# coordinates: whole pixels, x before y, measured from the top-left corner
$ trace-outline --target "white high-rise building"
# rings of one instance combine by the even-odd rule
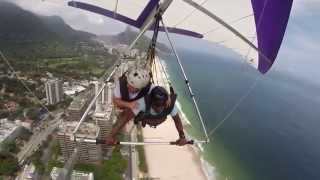
[[[48,104],[55,104],[63,100],[63,94],[62,81],[60,80],[49,80],[45,83],[46,95]]]
[[[71,180],[94,180],[94,174],[91,172],[77,171],[73,170],[70,177]],[[61,168],[53,167],[53,168],[50,174],[52,180],[57,180],[60,172],[64,170]]]
[[[65,162],[67,162],[74,152],[74,150],[77,146],[79,149],[79,154],[78,161],[87,163],[88,162],[98,162],[101,158],[101,145],[96,145],[95,141],[98,137],[100,132],[100,128],[96,124],[92,122],[83,122],[80,126],[76,134],[72,134],[77,125],[79,121],[64,121],[59,125],[59,129],[57,134],[57,138],[60,144],[60,149],[63,155]],[[81,139],[92,140],[92,142],[81,142],[80,138]],[[74,136],[78,140],[76,141],[72,140]]]
[[[92,117],[95,121],[100,129],[99,138],[100,139],[106,139],[109,135],[111,131],[113,122],[112,115],[113,108],[112,97],[113,87],[114,89],[113,83],[108,82],[103,90],[103,91],[99,97],[96,102],[96,107],[95,112]],[[102,152],[104,156],[108,156],[110,153],[112,149],[110,146],[105,145],[101,145],[102,149]],[[98,89],[101,89],[102,84],[97,83],[96,86],[96,94],[98,93]]]
[[[102,111],[100,110],[104,107],[102,107],[105,103],[106,92],[105,89],[107,88],[104,88],[101,93],[98,97],[95,104],[96,106],[96,110],[94,111]],[[97,95],[102,87],[103,86],[103,82],[96,81],[94,84],[95,84],[95,95]]]

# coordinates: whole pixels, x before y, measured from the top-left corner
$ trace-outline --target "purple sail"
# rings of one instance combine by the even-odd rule
[[[143,24],[152,11],[158,4],[159,0],[150,0],[139,16],[136,20],[126,16],[119,14],[107,9],[83,2],[73,1],[68,2],[69,6],[81,9],[88,11],[108,17],[138,28],[141,28]],[[203,35],[199,33],[190,30],[172,27],[168,27],[168,31],[172,33],[180,34],[197,38],[203,38]],[[160,27],[159,31],[164,31],[164,27]],[[153,30],[153,26],[152,28],[151,26],[149,30]]]
[[[215,3],[212,1],[205,1],[208,3],[199,4],[192,0],[173,0],[164,13],[164,18],[168,31],[172,33],[180,34],[203,39],[213,43],[229,41],[234,42],[223,44],[228,48],[235,49],[239,48],[234,46],[245,43],[249,46],[259,50],[258,64],[258,69],[261,73],[265,73],[270,69],[276,58],[284,36],[291,10],[293,0],[243,0],[243,7],[238,6],[239,3],[230,3],[235,0],[218,1]],[[112,9],[95,5],[77,1],[70,1],[68,5],[112,18],[140,29],[150,17],[154,9],[158,7],[160,0],[149,0],[147,4],[143,7],[135,10],[140,13],[137,18],[128,14],[121,14],[116,12]],[[240,32],[235,24],[234,28],[231,21],[243,16],[250,17],[248,14],[254,14],[254,22],[246,27],[242,28]],[[245,35],[245,33],[255,31],[257,34],[257,48]],[[216,33],[213,29],[219,28],[223,26],[220,33]],[[227,10],[223,13],[217,11],[217,7]],[[247,56],[247,53],[235,51],[243,56]],[[164,31],[163,26],[158,29]],[[223,36],[231,33],[227,38]],[[204,14],[199,16],[199,11]],[[148,30],[153,30],[152,25]],[[230,14],[227,11],[235,11]],[[128,7],[129,4],[122,4]],[[218,27],[216,23],[221,24]],[[238,38],[234,38],[235,34]]]
[[[281,45],[289,18],[293,0],[251,0],[254,13],[257,34],[258,46],[259,50],[263,55],[259,54],[259,59],[258,70],[262,73],[266,73],[270,69],[276,58]]]

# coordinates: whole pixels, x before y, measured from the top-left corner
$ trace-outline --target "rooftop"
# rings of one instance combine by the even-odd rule
[[[50,83],[63,82],[61,80],[57,79],[50,79],[46,81],[46,83]]]
[[[91,139],[96,139],[98,135],[100,129],[99,128],[96,124],[87,122],[83,122],[80,126],[77,132],[77,137],[85,137]],[[59,126],[59,133],[64,133],[68,135],[72,135],[72,133],[76,127],[78,123],[78,121],[65,121],[60,125]]]
[[[77,91],[78,93],[84,91],[85,89],[85,87],[78,85],[74,85],[76,86],[65,87],[64,89],[64,93],[67,95],[72,95],[76,93]]]
[[[71,176],[71,180],[94,180],[94,177],[92,172],[88,172],[78,171],[73,170]],[[62,169],[62,168],[53,167],[52,171],[51,171],[50,175],[53,180],[57,180],[57,178],[59,174]]]
[[[68,108],[68,110],[77,110],[77,111],[81,110],[86,103],[87,100],[84,98],[77,97],[77,98],[73,100]]]
[[[0,119],[0,142],[1,142],[5,139],[12,133],[15,131],[18,126],[13,122],[9,121],[6,119]]]
[[[105,118],[109,119],[109,118],[111,114],[113,109],[113,105],[111,104],[103,104],[105,105],[100,105],[100,109],[95,108],[97,109],[96,110],[94,114],[93,115],[94,118]]]
[[[17,179],[21,180],[25,180],[30,179],[30,180],[34,179],[35,167],[33,164],[27,165],[29,164],[25,165],[22,173],[20,176],[21,177]]]
[[[71,103],[69,107],[68,106],[68,110],[81,110],[88,100],[88,98],[90,98],[91,93],[92,95],[92,89],[93,91],[92,87],[90,87],[86,89],[77,96],[74,99]]]

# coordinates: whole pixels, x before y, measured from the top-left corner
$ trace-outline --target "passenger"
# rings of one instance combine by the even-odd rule
[[[180,145],[184,145],[188,143],[186,139],[184,134],[183,127],[178,111],[176,104],[175,105],[176,99],[176,95],[171,92],[170,97],[168,93],[162,86],[157,86],[152,89],[150,94],[148,94],[142,98],[137,101],[137,106],[134,107],[126,114],[127,116],[121,117],[119,122],[116,127],[112,130],[111,135],[107,138],[106,143],[111,145],[116,143],[115,136],[128,121],[129,121],[128,116],[132,117],[136,117],[134,118],[135,123],[140,123],[141,121],[142,126],[148,125],[152,127],[156,127],[157,126],[165,121],[168,115],[171,115],[174,121],[177,130],[179,135],[179,139],[174,144]],[[167,104],[169,98],[170,100],[170,105]]]
[[[131,70],[121,76],[118,81],[115,82],[115,87],[113,101],[115,106],[121,109],[133,109],[137,107],[137,103],[136,100],[143,97],[151,91],[152,87],[152,85],[150,81],[150,76],[149,72],[143,69],[140,69],[136,68]]]

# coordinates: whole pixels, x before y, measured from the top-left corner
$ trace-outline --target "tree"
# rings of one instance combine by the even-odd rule
[[[18,153],[20,150],[17,146],[15,142],[11,141],[7,142],[4,142],[2,145],[2,150],[6,152],[14,153]]]
[[[21,98],[20,98],[18,102],[20,106],[25,107],[26,107],[30,106],[30,102],[28,98],[23,97]]]
[[[37,120],[38,118],[39,113],[39,109],[37,108],[33,108],[29,109],[29,111],[27,112],[27,116],[31,119],[33,120]]]
[[[57,108],[57,106],[53,104],[49,104],[51,105],[47,105],[48,110],[51,111],[55,111]]]
[[[127,162],[122,156],[119,148],[115,148],[113,151],[111,158],[108,160],[103,162],[103,167],[102,173],[104,178],[105,176],[105,179],[121,180],[122,179],[122,175],[127,167]]]
[[[42,152],[43,151],[39,150],[37,151],[32,155],[31,160],[34,165],[36,169],[39,174],[43,174],[45,171],[45,165],[41,162]]]
[[[11,154],[2,152],[1,154],[0,152],[0,175],[12,176],[13,175],[17,172],[18,168],[19,168],[17,159],[13,156]]]

